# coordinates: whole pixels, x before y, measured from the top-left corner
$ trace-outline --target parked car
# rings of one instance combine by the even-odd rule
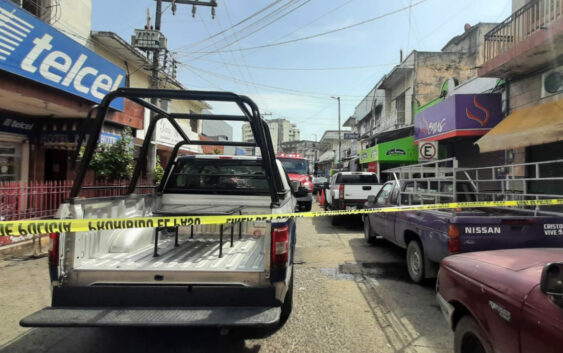
[[[323,177],[314,177],[312,181],[313,183],[313,194],[315,194],[315,195],[322,190],[323,190],[324,186],[324,185],[328,180],[327,178]]]
[[[259,221],[236,223],[248,214],[292,213],[296,205],[296,199],[309,192],[297,183],[291,183],[281,164],[275,157],[267,125],[260,117],[257,106],[248,98],[230,93],[134,89],[126,88],[109,94],[102,102],[95,123],[98,128],[90,135],[69,200],[62,204],[57,212],[57,219],[100,219],[171,216],[224,215],[232,221],[221,225],[200,225],[197,221],[149,228],[112,230],[110,223],[105,230],[52,234],[49,254],[52,289],[52,305],[21,320],[21,326],[186,326],[228,328],[275,328],[289,317],[292,307],[293,279],[293,254],[297,236],[295,219],[281,219],[269,222]],[[252,107],[252,115],[241,114],[239,120],[250,122],[262,157],[209,155],[179,156],[180,146],[201,144],[186,138],[178,143],[173,151],[161,182],[154,194],[142,195],[132,193],[141,168],[146,162],[149,140],[145,139],[127,195],[86,199],[77,197],[109,105],[113,98],[130,98],[150,109],[154,107],[141,98],[151,98],[217,101],[229,101]],[[175,124],[175,119],[207,119],[202,115],[159,113]],[[158,119],[153,119],[148,128],[151,132]],[[183,135],[181,127],[176,125],[178,134]]]
[[[442,261],[436,286],[438,301],[449,326],[454,332],[454,353],[491,352],[530,352],[555,353],[563,350],[563,249],[512,249],[478,252],[449,256]]]
[[[381,186],[375,173],[367,172],[338,172],[330,177],[329,182],[325,183],[325,210],[343,210],[362,209],[366,201],[370,195],[376,195],[379,191]],[[332,217],[333,223],[337,223],[340,217]]]
[[[371,213],[364,216],[364,236],[368,243],[377,244],[377,236],[406,249],[406,263],[409,275],[413,282],[420,283],[426,278],[435,278],[439,262],[445,257],[452,254],[475,251],[529,247],[563,247],[563,237],[546,236],[545,228],[552,225],[563,224],[563,216],[553,215],[541,212],[534,213],[523,209],[489,208],[467,208],[456,210],[421,210],[401,212]],[[451,181],[427,181],[420,182],[399,180],[385,183],[376,197],[370,197],[366,203],[365,208],[377,208],[416,204],[431,204],[451,201],[453,185]],[[470,182],[460,182],[456,184],[459,201],[474,201],[475,190]]]
[[[291,181],[299,182],[308,192],[306,195],[298,198],[298,209],[304,211],[310,211],[312,206],[312,200],[313,184],[311,175],[309,173],[309,164],[308,160],[302,157],[301,154],[295,153],[277,153],[277,158],[282,162],[283,166],[288,174]]]

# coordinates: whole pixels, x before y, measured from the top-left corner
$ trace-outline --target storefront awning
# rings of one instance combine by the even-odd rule
[[[480,139],[476,143],[479,147],[481,153],[493,151],[506,150],[547,143],[563,140],[563,99],[554,102],[546,103],[527,108],[520,109],[515,111],[507,117]]]
[[[328,161],[333,161],[335,156],[335,152],[331,150],[324,152],[319,158],[319,163],[322,163]]]

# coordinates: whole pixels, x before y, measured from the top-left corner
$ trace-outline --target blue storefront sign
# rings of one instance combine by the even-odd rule
[[[62,33],[6,0],[0,0],[0,25],[2,29],[0,33],[0,69],[10,72],[84,98],[97,103],[109,92],[124,86],[125,71]],[[111,106],[119,110],[123,110],[123,99],[113,101]]]
[[[98,140],[99,143],[110,144],[110,145],[115,143],[116,142],[121,139],[121,136],[119,135],[113,134],[106,132],[101,132],[100,136]]]

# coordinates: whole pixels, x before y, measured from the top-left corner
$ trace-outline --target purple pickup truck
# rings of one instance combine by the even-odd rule
[[[436,278],[439,262],[445,257],[452,254],[486,250],[517,248],[526,248],[563,247],[563,216],[557,216],[540,213],[535,214],[519,209],[493,208],[472,208],[457,210],[433,210],[383,213],[372,213],[364,216],[364,236],[368,243],[377,244],[377,236],[381,237],[399,246],[407,249],[406,260],[409,276],[413,282],[420,283],[426,278]],[[410,204],[431,204],[439,202],[451,202],[451,200],[440,196],[428,197],[428,195],[444,195],[451,190],[452,185],[445,182],[431,182],[425,191],[415,188],[412,181],[399,182],[393,181],[385,183],[378,194],[369,198],[364,208],[389,207]],[[459,194],[458,201],[473,201],[472,196],[471,183],[458,183],[456,187]]]

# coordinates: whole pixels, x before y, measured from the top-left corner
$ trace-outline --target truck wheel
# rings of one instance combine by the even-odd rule
[[[280,326],[283,326],[288,319],[292,311],[293,301],[293,270],[291,276],[289,283],[287,292],[283,303],[281,309],[280,322]]]
[[[370,225],[369,218],[366,216],[363,221],[364,223],[364,237],[367,243],[370,244],[375,244],[377,239],[376,238],[373,234],[372,230]]]
[[[424,278],[424,256],[422,248],[420,244],[417,240],[413,240],[409,242],[407,249],[406,260],[409,276],[413,282],[419,284],[423,282]]]
[[[312,207],[312,202],[306,202],[302,204],[302,206],[301,210],[305,212],[307,212],[311,211]]]
[[[491,346],[484,335],[483,332],[474,319],[471,316],[467,315],[460,319],[456,326],[454,336],[454,353],[492,353],[493,351]]]

